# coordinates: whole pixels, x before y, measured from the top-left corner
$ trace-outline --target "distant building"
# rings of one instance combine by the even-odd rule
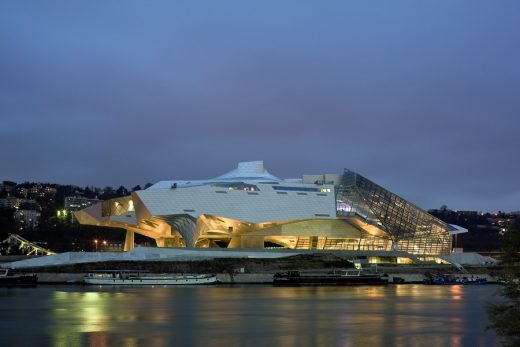
[[[37,184],[30,188],[30,192],[32,196],[43,197],[47,196],[51,197],[55,195],[57,191],[57,189],[52,187],[40,184]]]
[[[123,242],[113,241],[109,241],[104,249],[100,250],[102,251],[111,252],[122,252],[124,249],[124,244]]]
[[[16,188],[16,183],[14,182],[8,181],[4,181],[1,183],[1,187],[0,191],[7,193],[9,193]]]
[[[21,209],[17,209],[14,213],[14,218],[15,224],[18,230],[21,231],[25,230],[26,231],[33,231],[38,229],[40,219],[41,215],[41,211],[36,209],[27,209],[23,208]]]
[[[4,198],[0,199],[0,208],[8,208],[12,207],[11,205],[10,207],[11,203],[10,199],[16,199],[14,198]]]
[[[76,211],[86,208],[90,206],[98,203],[103,201],[96,199],[90,199],[78,196],[69,196],[64,198],[64,208],[68,213],[71,217],[71,222],[76,222],[76,219],[73,212]]]
[[[19,186],[16,190],[16,194],[18,197],[27,198],[29,194],[29,189],[20,187]]]
[[[32,231],[37,230],[39,225],[41,214],[41,207],[35,200],[19,199],[9,199],[10,205],[9,207],[15,207],[15,210],[13,214],[14,221],[16,226],[19,231]]]
[[[1,199],[0,200],[0,208],[14,208],[19,209],[22,204],[34,204],[38,206],[39,209],[39,207],[38,203],[34,200],[30,199],[26,199],[14,197],[9,197]]]

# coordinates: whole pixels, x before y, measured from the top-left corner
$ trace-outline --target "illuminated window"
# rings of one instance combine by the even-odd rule
[[[273,186],[273,189],[276,190],[292,191],[309,192],[319,192],[320,190],[319,188],[303,187],[284,186]]]

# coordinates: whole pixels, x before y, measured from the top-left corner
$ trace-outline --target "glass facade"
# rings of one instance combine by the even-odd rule
[[[362,220],[370,234],[370,230],[380,230],[381,234],[376,236],[382,240],[375,250],[388,247],[383,240],[388,240],[392,249],[405,251],[415,254],[438,254],[449,253],[451,244],[451,238],[448,232],[452,227],[393,193],[385,189],[355,172],[345,170],[337,190],[336,207],[338,217],[354,217]],[[369,249],[375,242],[370,242],[359,249]]]

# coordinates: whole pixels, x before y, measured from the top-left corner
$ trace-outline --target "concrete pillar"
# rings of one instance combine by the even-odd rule
[[[126,230],[126,234],[124,247],[124,251],[130,251],[130,250],[134,249],[134,238],[135,234],[134,232],[130,230]]]
[[[172,230],[179,232],[182,237],[184,241],[185,247],[191,248],[195,246],[196,241],[198,240],[200,231],[197,227],[196,220],[194,217],[188,216],[180,216],[168,219],[167,223],[171,226]],[[165,247],[179,247],[179,238],[175,238],[164,238],[167,239],[172,239],[169,241],[165,244]],[[177,244],[174,243],[177,242]]]

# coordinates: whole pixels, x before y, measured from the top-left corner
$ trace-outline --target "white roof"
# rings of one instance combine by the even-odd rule
[[[247,180],[256,179],[256,180],[281,181],[280,179],[272,175],[266,170],[264,168],[263,161],[253,161],[249,162],[239,162],[237,168],[227,173],[216,178],[216,180],[241,180],[245,179]]]
[[[263,161],[253,161],[249,162],[240,162],[236,169],[232,170],[225,174],[212,179],[200,180],[193,180],[189,181],[185,180],[165,181],[160,181],[147,189],[169,189],[173,184],[177,184],[177,187],[187,187],[203,185],[215,182],[228,182],[232,181],[251,182],[281,182],[283,180],[274,176],[264,169]]]

